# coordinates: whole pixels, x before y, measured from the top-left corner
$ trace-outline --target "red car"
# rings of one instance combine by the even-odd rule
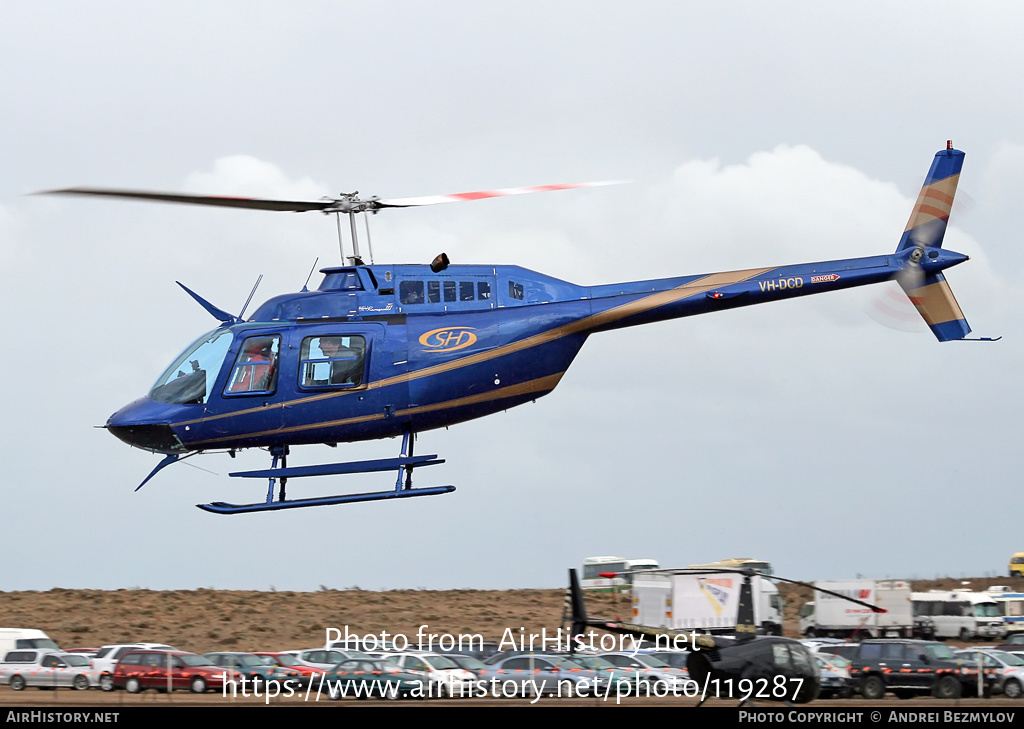
[[[170,674],[171,690],[188,689],[195,693],[202,693],[210,689],[222,690],[225,679],[239,681],[243,678],[237,671],[213,665],[203,656],[181,651],[165,651],[139,650],[130,652],[121,657],[114,671],[113,682],[115,688],[123,688],[130,693],[136,693],[149,688],[166,689],[168,685],[168,674]]]
[[[297,660],[294,654],[290,653],[270,652],[255,652],[254,654],[270,664],[280,666],[300,672],[303,679],[303,684],[314,676],[318,678],[325,671],[302,663]]]

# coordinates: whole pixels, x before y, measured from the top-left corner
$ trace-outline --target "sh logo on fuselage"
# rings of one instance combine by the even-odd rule
[[[474,344],[478,340],[471,327],[444,327],[427,332],[420,336],[418,340],[429,351],[442,351],[449,352],[466,348]]]

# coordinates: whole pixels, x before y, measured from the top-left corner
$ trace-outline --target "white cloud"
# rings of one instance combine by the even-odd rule
[[[216,159],[211,171],[194,171],[185,178],[185,190],[197,193],[244,196],[293,200],[318,200],[331,194],[327,187],[307,177],[292,180],[277,166],[269,162],[245,155],[235,155]]]

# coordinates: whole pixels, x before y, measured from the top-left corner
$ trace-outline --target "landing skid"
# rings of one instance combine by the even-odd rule
[[[368,501],[436,495],[450,492],[456,490],[454,485],[447,486],[343,495],[327,497],[242,505],[238,505],[221,502],[196,505],[201,509],[214,513],[225,514],[233,514],[339,504]]]
[[[269,483],[266,500],[260,503],[238,505],[225,502],[213,502],[196,506],[211,513],[232,514],[310,507],[444,494],[456,490],[453,485],[413,489],[412,484],[413,468],[444,463],[436,455],[416,456],[412,454],[415,438],[415,433],[406,432],[403,437],[402,452],[398,458],[383,459],[288,468],[287,464],[288,446],[271,449],[273,460],[271,469],[230,473],[231,477],[252,478],[269,478]],[[399,473],[394,490],[356,494],[349,494],[293,500],[286,499],[286,484],[289,478],[375,472],[397,469]],[[279,484],[278,498],[274,500],[274,484]]]

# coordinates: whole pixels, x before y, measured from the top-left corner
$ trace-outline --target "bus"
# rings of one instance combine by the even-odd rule
[[[949,591],[934,590],[927,592],[914,592],[911,596],[915,618],[929,618],[934,625],[935,637],[940,638],[957,638],[961,640],[1002,638],[1006,633],[1006,629],[1001,608],[991,593],[981,593],[960,589]]]
[[[583,561],[582,576],[580,583],[582,589],[611,592],[628,591],[632,588],[633,573],[641,571],[660,569],[657,560],[644,558],[636,559],[628,559],[612,556],[598,556],[587,558]],[[616,573],[614,577],[602,577],[601,574]]]
[[[1024,631],[1024,593],[1013,590],[1010,586],[990,586],[987,591],[995,602],[1000,606],[1000,611],[1004,621],[1007,633]]]
[[[772,566],[769,562],[748,558],[727,558],[715,563],[691,565],[686,569],[733,569],[737,570],[744,569],[751,570],[767,576],[773,575],[773,570]]]

